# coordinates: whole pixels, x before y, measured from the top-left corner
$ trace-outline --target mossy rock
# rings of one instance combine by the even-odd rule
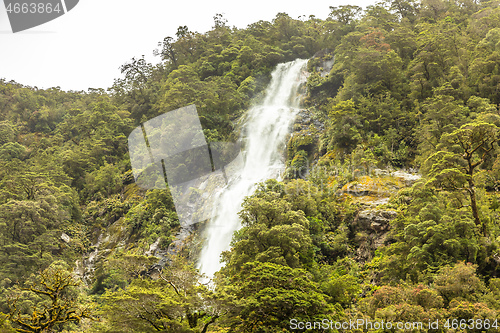
[[[301,132],[293,134],[289,140],[287,145],[288,149],[288,159],[290,160],[294,158],[298,151],[306,151],[310,155],[314,151],[315,143],[314,137],[312,135],[304,133],[302,130]]]
[[[397,178],[388,176],[389,177],[379,177],[361,176],[354,181],[350,182],[342,187],[341,192],[353,198],[357,202],[368,204],[379,204],[386,203],[388,198],[397,193],[402,188],[406,186],[404,182]]]
[[[285,172],[285,179],[291,179],[304,178],[308,170],[309,162],[307,154],[304,150],[298,151],[290,162]]]

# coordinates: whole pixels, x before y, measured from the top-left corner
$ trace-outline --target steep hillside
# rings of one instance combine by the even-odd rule
[[[215,16],[213,29],[201,34],[180,26],[175,37],[165,37],[156,53],[162,60],[157,66],[137,57],[122,66],[122,75],[109,90],[93,89],[86,92],[64,92],[57,88],[43,90],[0,79],[0,332],[252,332],[317,331],[306,322],[338,323],[360,319],[376,322],[424,323],[411,328],[412,332],[497,331],[500,306],[499,154],[500,98],[500,10],[498,2],[424,0],[420,2],[397,0],[370,6],[365,10],[355,6],[331,7],[328,19],[294,19],[282,12],[271,22],[259,21],[243,29],[231,28],[222,15]],[[196,104],[206,142],[234,142],[239,138],[238,121],[251,106],[261,101],[275,65],[299,58],[308,59],[307,92],[283,153],[287,166],[282,181],[272,179],[260,184],[254,194],[246,198],[239,214],[243,227],[234,234],[232,248],[221,256],[225,265],[208,287],[194,266],[203,240],[198,232],[204,224],[196,224],[175,243],[178,255],[170,256],[180,225],[170,189],[141,189],[134,181],[126,137],[142,123],[174,109]]]

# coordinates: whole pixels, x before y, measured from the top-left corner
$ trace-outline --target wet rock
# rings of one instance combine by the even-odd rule
[[[287,167],[284,173],[284,178],[288,179],[297,178],[305,178],[309,171],[309,166],[313,164],[313,161],[319,159],[319,152],[318,147],[320,140],[320,136],[325,128],[325,124],[316,118],[311,110],[303,109],[298,112],[294,123],[292,132],[286,146]]]
[[[161,240],[161,237],[158,237],[154,243],[150,245],[149,249],[145,253],[146,256],[150,256],[155,255],[157,250],[158,250],[159,244]]]
[[[313,112],[310,110],[304,109],[299,111],[296,117],[291,135],[287,145],[288,153],[288,160],[292,160],[296,153],[300,150],[304,150],[308,153],[308,157],[317,157],[317,147],[321,133],[324,131],[325,127],[324,123],[314,117]]]
[[[167,255],[174,255],[180,252],[184,246],[185,247],[188,243],[187,240],[192,236],[195,231],[195,225],[185,225],[187,226],[182,226],[179,232],[176,236],[174,241],[169,245],[167,250],[163,257]]]

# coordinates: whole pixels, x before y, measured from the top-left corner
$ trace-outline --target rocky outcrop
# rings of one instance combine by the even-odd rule
[[[325,129],[324,123],[315,118],[312,111],[307,109],[301,109],[297,114],[295,121],[293,130],[294,132],[306,130],[306,131],[312,129],[309,127],[314,126],[315,130],[320,132]]]
[[[397,212],[390,210],[381,210],[367,209],[369,210],[364,210],[359,213],[354,224],[362,230],[368,231],[372,233],[378,233],[378,234],[387,232],[389,229],[389,222],[397,216]]]
[[[320,51],[313,55],[312,60],[314,64],[314,71],[319,73],[321,77],[326,77],[329,73],[332,68],[334,63],[334,59],[333,50],[329,49],[325,49]]]
[[[351,225],[351,230],[354,234],[357,245],[356,259],[361,262],[369,261],[373,256],[377,248],[387,243],[391,224],[391,221],[397,217],[397,212],[393,210],[383,208],[385,204],[388,204],[391,197],[397,193],[400,189],[410,186],[421,177],[417,174],[408,172],[401,170],[395,171],[389,170],[375,169],[370,172],[371,176],[359,176],[355,180],[344,185],[340,191],[341,195],[349,196],[353,203],[358,204],[361,208],[356,217]]]
[[[320,139],[320,135],[324,131],[325,127],[324,123],[315,117],[311,110],[303,109],[298,112],[294,123],[292,132],[288,141],[286,149],[287,165],[285,172],[285,178],[304,178],[308,173],[309,166],[313,164],[313,161],[319,158],[318,144]]]
[[[358,244],[356,259],[361,262],[369,261],[373,256],[376,249],[385,244],[390,230],[390,222],[397,217],[397,211],[387,210],[367,209],[359,212],[351,226],[355,234],[355,238]]]
[[[344,185],[340,191],[340,194],[349,196],[354,202],[359,203],[368,207],[372,207],[389,203],[390,197],[397,193],[401,189],[412,185],[421,177],[416,173],[410,173],[402,170],[394,171],[378,169],[371,170],[371,176],[359,176],[354,180]]]
[[[381,198],[388,197],[396,192],[404,186],[394,179],[382,178],[377,177],[361,176],[356,180],[349,183],[343,186],[342,191],[343,193],[348,194],[354,197],[366,197]]]

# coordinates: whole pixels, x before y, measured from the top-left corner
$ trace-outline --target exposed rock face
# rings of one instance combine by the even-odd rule
[[[389,209],[383,209],[381,205],[389,203],[390,198],[397,193],[400,189],[410,186],[421,177],[414,172],[373,169],[370,173],[371,175],[358,176],[355,181],[350,182],[343,186],[339,193],[350,197],[353,203],[359,204],[362,207],[351,226],[351,230],[355,235],[355,239],[358,246],[356,260],[363,262],[370,260],[373,256],[376,249],[383,245],[387,242],[390,229],[390,222],[397,217],[397,212]]]
[[[325,127],[324,123],[313,117],[313,114],[311,110],[305,109],[303,109],[298,112],[294,125],[294,132],[298,131],[307,130],[313,125],[317,131],[323,131]]]
[[[393,194],[397,192],[401,188],[405,186],[395,179],[381,178],[375,178],[367,176],[361,176],[355,181],[349,183],[345,185],[342,189],[343,192],[352,196],[357,197],[369,196],[370,197],[379,198],[388,197]]]
[[[401,189],[410,186],[416,181],[420,179],[420,175],[413,173],[409,173],[401,170],[393,171],[379,169],[375,169],[371,171],[372,176],[358,176],[355,181],[350,182],[343,186],[339,193],[350,196],[354,202],[360,203],[370,207],[372,207],[388,203],[391,196],[395,194]]]
[[[359,212],[352,225],[354,233],[355,232],[357,241],[359,242],[359,246],[357,250],[357,260],[363,262],[370,260],[373,256],[374,251],[386,242],[388,233],[390,229],[390,221],[397,217],[397,212],[390,210],[384,210],[368,209]]]
[[[394,211],[388,210],[377,210],[369,209],[361,211],[358,215],[355,223],[360,229],[377,233],[381,233],[385,232],[389,230],[389,224],[391,220],[395,218],[398,214]]]
[[[316,59],[315,64],[316,62],[316,66],[314,67],[315,71],[319,73],[322,77],[326,77],[329,73],[333,66],[334,62],[333,50],[327,49],[326,49],[319,51],[313,55],[313,59]]]
[[[169,246],[166,252],[159,256],[163,259],[168,255],[174,255],[180,252],[184,247],[189,246],[189,242],[193,237],[196,230],[196,225],[190,225],[186,226],[182,226],[180,230],[175,239]]]
[[[158,246],[160,239],[159,237],[156,242],[150,245],[149,250],[144,254],[150,256],[154,256],[158,258],[159,262],[155,264],[149,269],[148,274],[155,278],[158,271],[160,271],[171,262],[171,256],[175,255],[185,250],[185,248],[190,246],[190,241],[192,240],[195,230],[195,225],[188,225],[181,228],[179,232],[178,232],[174,241],[172,241],[166,250],[158,248]],[[188,253],[191,251],[187,251]]]
[[[390,176],[404,183],[405,186],[410,186],[415,182],[421,178],[421,176],[415,171],[417,170],[410,170],[410,172],[409,172],[402,170],[392,171],[380,169],[374,169],[373,171],[375,175],[380,176]]]
[[[314,163],[312,162],[319,158],[318,144],[321,134],[324,130],[325,126],[323,122],[316,118],[311,110],[303,109],[298,112],[293,126],[293,130],[287,144],[286,152],[287,158],[287,167],[285,171],[285,178],[305,178],[308,173],[309,166]]]

